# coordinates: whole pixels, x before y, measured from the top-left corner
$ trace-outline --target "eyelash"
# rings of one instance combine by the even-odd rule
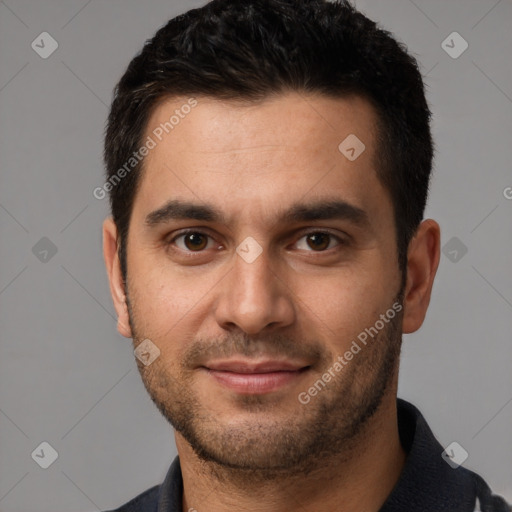
[[[317,230],[313,230],[302,234],[298,240],[300,240],[308,235],[317,234],[323,234],[335,239],[339,244],[333,248],[317,251],[311,250],[306,252],[316,253],[320,254],[324,253],[328,253],[334,249],[341,246],[346,246],[350,243],[348,241],[328,231]],[[197,229],[186,229],[181,231],[166,242],[166,246],[174,245],[176,240],[189,234],[197,234],[212,239],[214,238],[208,233]],[[207,250],[205,249],[198,251],[182,250],[184,249],[177,248],[177,250],[188,255],[186,257],[194,257],[197,255],[203,254]]]

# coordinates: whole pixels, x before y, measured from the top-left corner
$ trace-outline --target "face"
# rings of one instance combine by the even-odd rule
[[[157,143],[145,159],[145,168],[133,207],[127,246],[127,306],[120,317],[121,333],[133,337],[135,346],[147,338],[161,353],[148,367],[137,361],[144,384],[159,409],[200,456],[227,466],[268,471],[302,469],[327,453],[347,449],[390,390],[397,366],[402,331],[401,276],[398,267],[393,211],[390,195],[377,178],[376,116],[370,104],[360,98],[332,99],[321,96],[301,96],[290,93],[251,106],[198,97],[196,106],[159,140],[153,133],[187,102],[187,98],[173,99],[160,104],[149,121],[147,132]],[[352,142],[343,153],[337,146],[353,133],[366,147],[356,159],[359,147]]]

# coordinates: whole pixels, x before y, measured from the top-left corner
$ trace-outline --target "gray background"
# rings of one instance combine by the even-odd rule
[[[204,2],[152,0],[144,3],[134,0],[0,0],[0,140],[1,162],[0,215],[0,309],[1,331],[0,384],[0,512],[91,511],[115,507],[162,480],[175,451],[172,430],[153,405],[140,380],[129,341],[118,335],[101,252],[101,222],[108,213],[106,200],[94,199],[92,189],[102,185],[102,135],[112,89],[131,58],[168,18]],[[419,406],[444,447],[455,440],[470,454],[464,465],[479,472],[497,492],[512,500],[512,270],[512,203],[503,192],[512,185],[512,61],[511,0],[361,0],[355,4],[405,42],[421,63],[434,115],[433,130],[437,145],[436,165],[427,215],[441,222],[443,246],[456,236],[443,255],[427,320],[419,332],[405,337],[399,394]],[[42,59],[30,46],[42,31],[48,31],[60,46],[48,59]],[[58,459],[46,470],[35,463],[30,454],[44,440],[58,452]],[[440,45],[455,30],[470,44],[467,50],[455,60]],[[43,236],[51,240],[58,252],[46,254],[31,250]],[[447,42],[458,51],[460,42]],[[461,258],[462,243],[469,251]]]

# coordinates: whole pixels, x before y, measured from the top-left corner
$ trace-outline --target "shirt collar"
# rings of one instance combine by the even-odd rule
[[[407,510],[411,512],[429,510],[457,512],[474,512],[476,491],[472,473],[461,467],[454,469],[445,462],[442,457],[443,448],[436,439],[424,418],[417,408],[404,400],[398,399],[397,404],[399,433],[402,446],[407,453],[407,459],[399,480],[379,512],[395,512],[399,510]],[[182,512],[183,486],[179,457],[176,457],[171,465],[160,490],[157,512]]]
[[[395,512],[399,510],[418,511],[434,510],[439,511],[462,512],[473,512],[476,498],[476,488],[471,472],[461,466],[454,469],[442,458],[443,448],[435,437],[423,416],[417,408],[404,400],[398,399],[397,404],[399,433],[402,446],[407,453],[407,458],[399,480],[379,512]]]

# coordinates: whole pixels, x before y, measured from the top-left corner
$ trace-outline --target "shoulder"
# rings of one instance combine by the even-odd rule
[[[475,472],[458,464],[451,463],[452,454],[448,455],[434,435],[420,411],[413,405],[398,398],[397,409],[400,440],[408,455],[400,479],[380,512],[394,512],[398,510],[419,511],[434,511],[467,512],[471,511],[494,512],[512,512],[510,505],[501,497],[494,494],[483,478]]]
[[[160,485],[156,485],[137,496],[117,509],[104,512],[157,512],[157,507],[160,488]]]
[[[157,512],[157,510],[174,511],[181,511],[182,507],[182,494],[183,483],[180,464],[178,455],[176,456],[169,468],[162,484],[153,486],[137,496],[122,506],[114,510],[104,512]]]
[[[512,506],[502,497],[493,493],[488,485],[480,475],[470,471],[471,476],[475,483],[477,498],[477,504],[475,512],[481,511],[482,512],[512,512]]]

